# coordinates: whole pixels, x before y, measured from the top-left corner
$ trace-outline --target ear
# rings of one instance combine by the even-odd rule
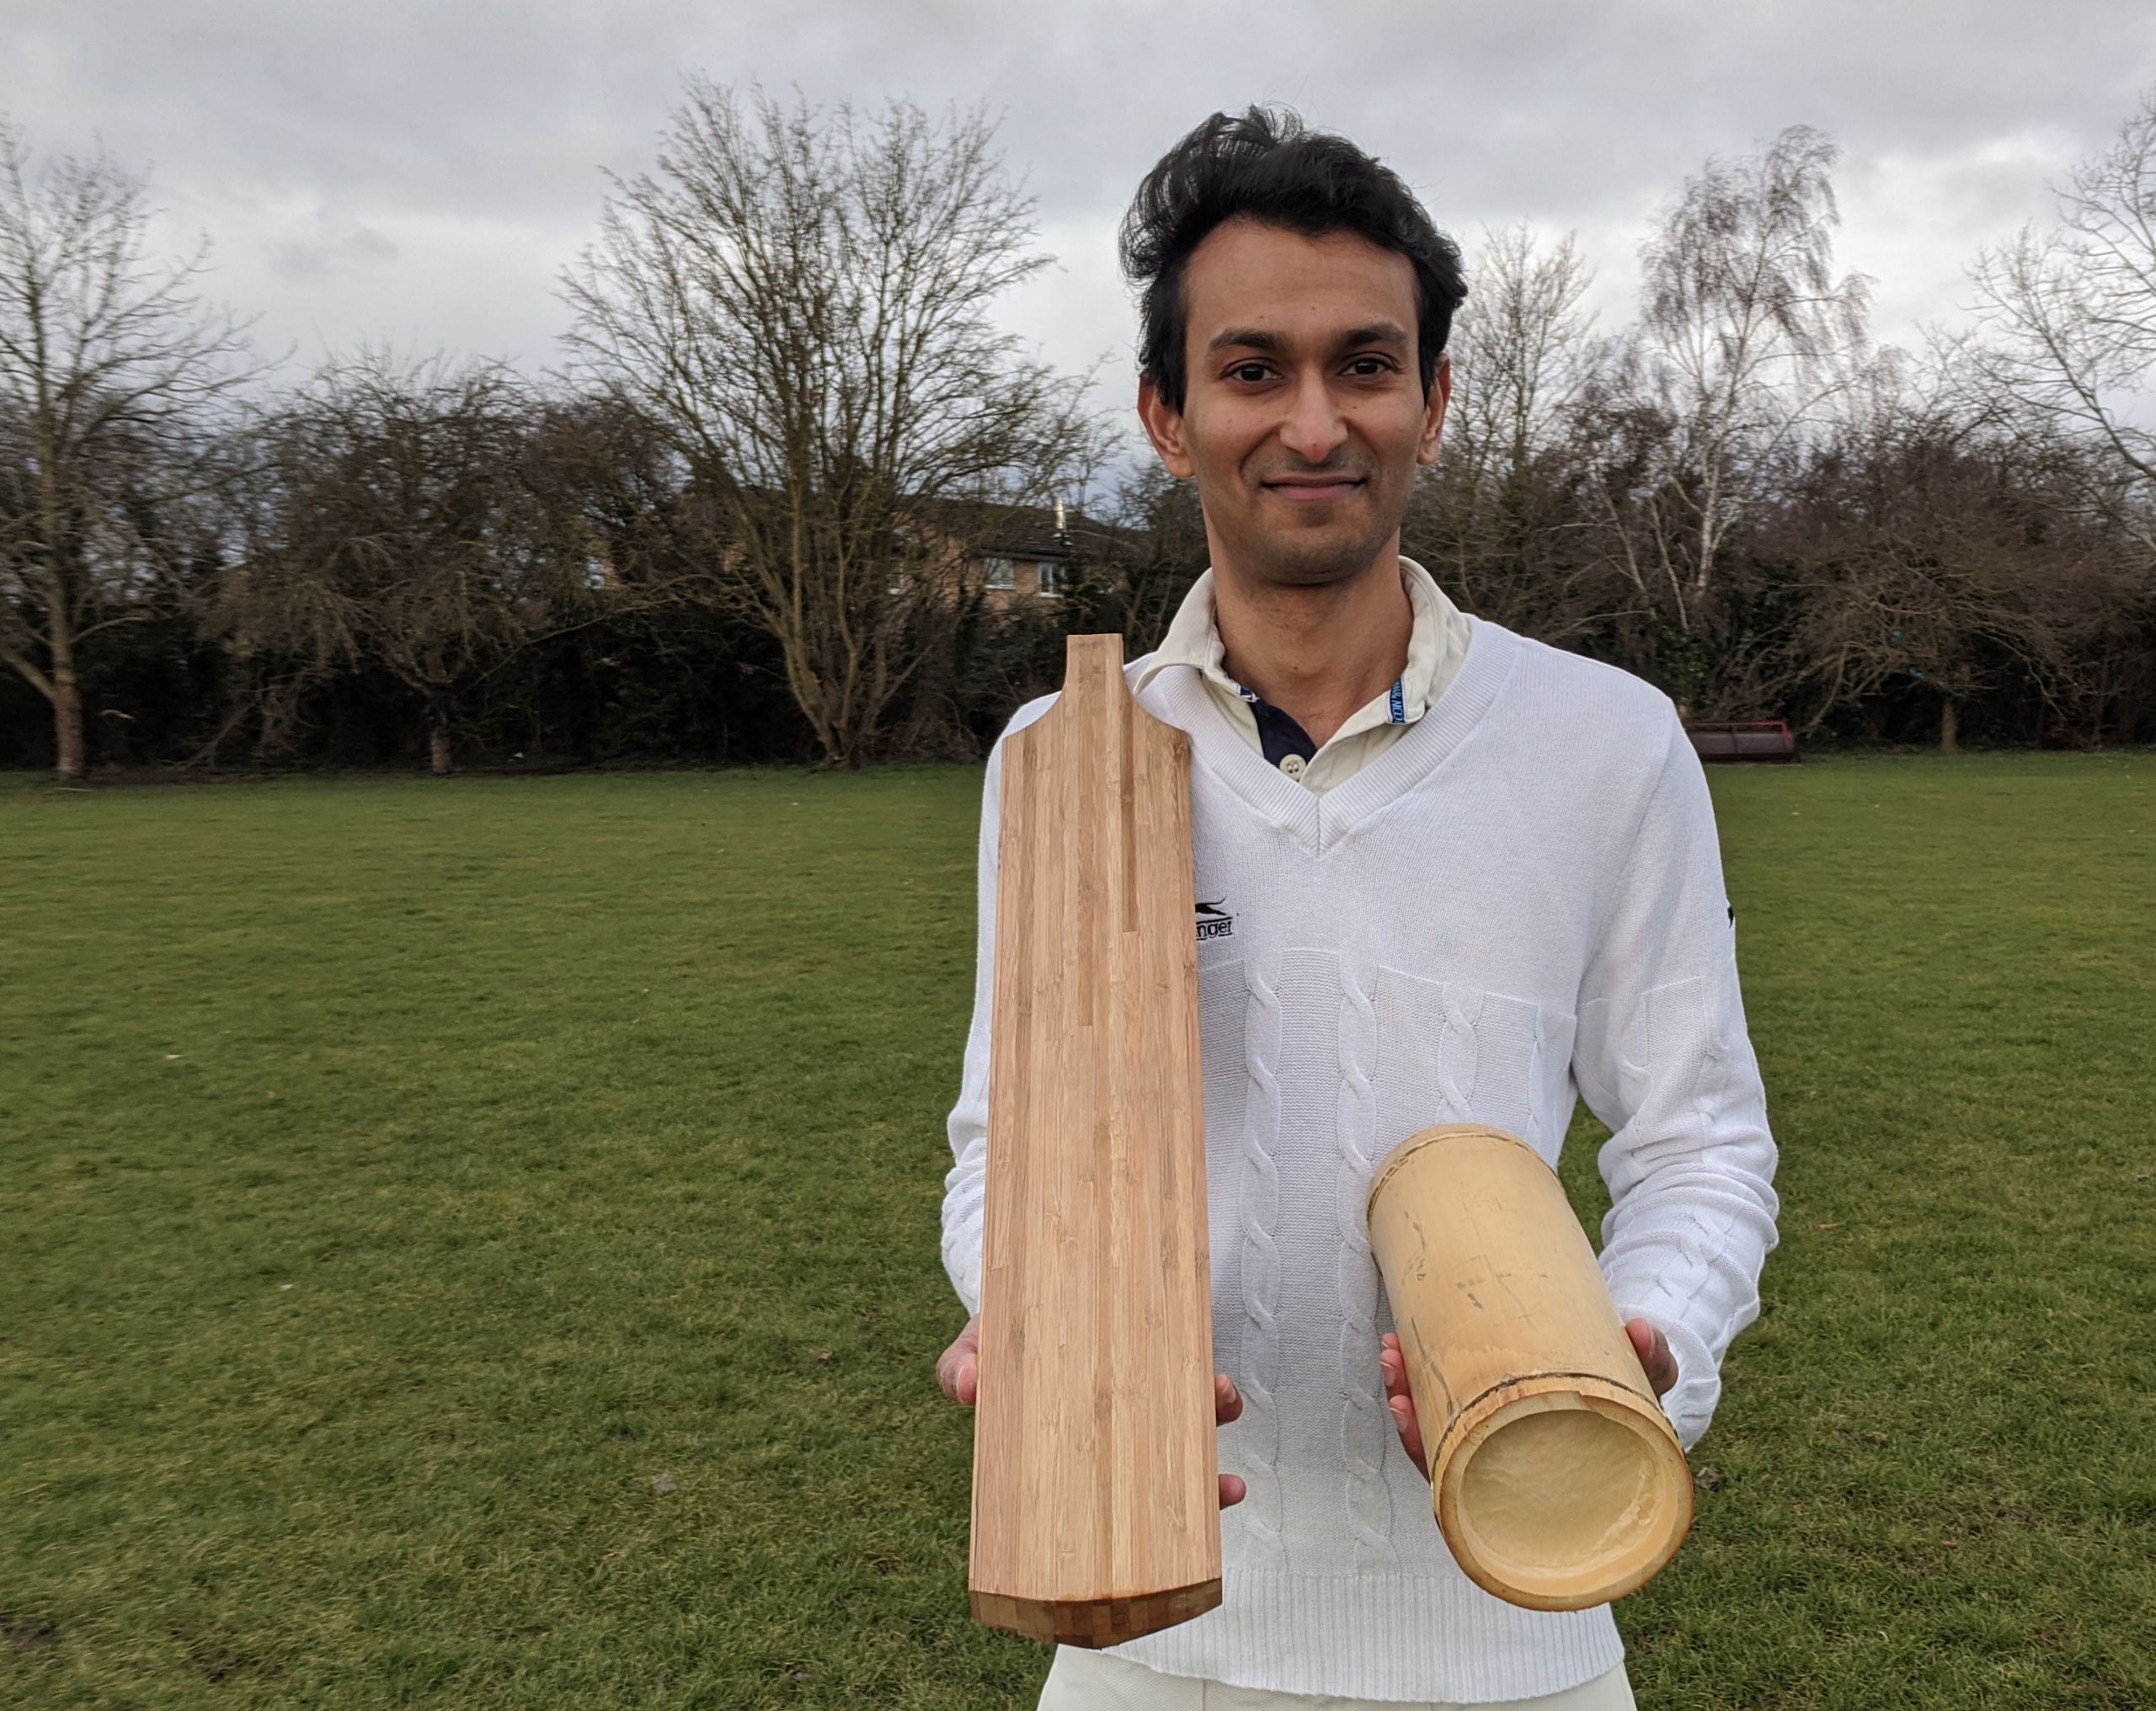
[[[1184,436],[1184,420],[1181,413],[1166,401],[1150,376],[1140,378],[1137,408],[1146,434],[1169,473],[1177,479],[1187,479],[1194,474],[1194,464],[1189,456]]]
[[[1449,402],[1452,382],[1452,370],[1449,354],[1439,354],[1426,407],[1425,417],[1417,448],[1417,462],[1428,466],[1437,461],[1442,427]]]

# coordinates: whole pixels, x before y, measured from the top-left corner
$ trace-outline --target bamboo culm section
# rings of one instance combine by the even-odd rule
[[[1390,1298],[1429,1463],[1435,1518],[1456,1561],[1485,1591],[1527,1608],[1569,1611],[1603,1603],[1637,1589],[1673,1559],[1691,1522],[1693,1486],[1682,1449],[1651,1388],[1555,1172],[1524,1141],[1494,1128],[1465,1123],[1426,1129],[1399,1144],[1378,1167],[1369,1199],[1369,1238]]]

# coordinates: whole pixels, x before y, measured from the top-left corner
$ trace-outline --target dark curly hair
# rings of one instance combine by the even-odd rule
[[[1178,412],[1183,408],[1187,383],[1182,275],[1189,257],[1209,233],[1229,219],[1241,217],[1311,237],[1346,231],[1410,260],[1417,280],[1419,376],[1427,398],[1465,287],[1460,249],[1440,232],[1401,177],[1339,136],[1309,131],[1293,110],[1254,105],[1239,117],[1215,112],[1164,155],[1142,183],[1123,223],[1119,244],[1123,271],[1140,296],[1139,370]]]

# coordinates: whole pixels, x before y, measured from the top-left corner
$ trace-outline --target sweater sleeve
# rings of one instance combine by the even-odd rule
[[[1597,1159],[1613,1203],[1603,1225],[1602,1271],[1622,1319],[1643,1318],[1665,1334],[1678,1366],[1678,1383],[1662,1399],[1665,1412],[1688,1450],[1706,1430],[1721,1393],[1720,1362],[1730,1341],[1758,1314],[1758,1276],[1776,1239],[1775,1159],[1761,1079],[1746,1028],[1714,813],[1703,770],[1673,708],[1665,702],[1666,744],[1661,766],[1603,915],[1582,979],[1573,1078],[1594,1114],[1614,1132]]]
[[[985,771],[977,855],[977,937],[974,1005],[963,1063],[959,1097],[948,1116],[947,1131],[955,1163],[946,1175],[942,1219],[942,1253],[947,1275],[969,1314],[979,1313],[987,1157],[987,1137],[1001,789],[1005,745],[1011,737],[1038,720],[1055,704],[1054,694],[1026,703],[1016,712],[990,752]],[[1147,662],[1142,658],[1125,669],[1133,674]]]
[[[980,1297],[989,1095],[990,1046],[1002,742],[999,738],[987,765],[979,837],[976,963],[973,1011],[963,1056],[959,1095],[946,1125],[955,1163],[946,1175],[942,1217],[942,1254],[947,1273],[969,1314],[978,1314]]]

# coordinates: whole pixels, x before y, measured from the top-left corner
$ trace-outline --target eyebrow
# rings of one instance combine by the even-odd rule
[[[1278,354],[1286,348],[1286,341],[1279,334],[1261,329],[1230,327],[1216,334],[1207,345],[1208,354],[1229,348],[1244,348]],[[1337,350],[1374,344],[1405,345],[1409,338],[1406,330],[1396,323],[1384,322],[1350,329],[1334,342]]]
[[[1285,341],[1278,335],[1261,330],[1231,327],[1222,330],[1211,339],[1207,347],[1208,354],[1233,347],[1246,348],[1275,354],[1283,348]]]

